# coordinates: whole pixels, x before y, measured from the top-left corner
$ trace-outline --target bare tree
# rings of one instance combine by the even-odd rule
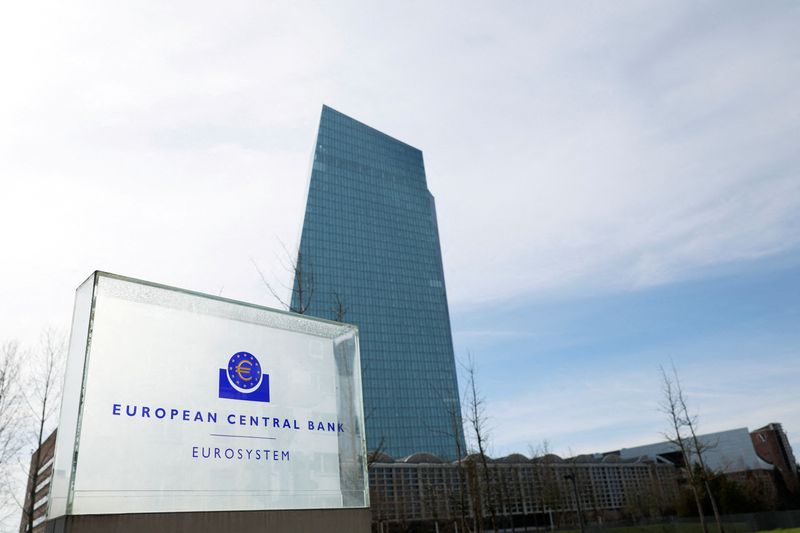
[[[678,404],[681,410],[683,424],[689,433],[689,440],[692,452],[696,457],[700,470],[699,475],[711,504],[717,527],[719,533],[723,533],[723,528],[720,515],[716,501],[711,489],[709,481],[709,472],[703,458],[703,453],[712,446],[699,441],[696,431],[697,423],[697,415],[690,415],[677,371],[673,364],[672,369],[674,377],[677,394]]]
[[[701,487],[705,489],[711,503],[719,533],[723,533],[723,529],[715,499],[710,489],[707,473],[703,456],[704,451],[708,449],[708,445],[701,443],[696,435],[697,416],[689,414],[685,397],[677,371],[673,364],[672,369],[672,375],[667,374],[663,367],[660,367],[662,382],[662,396],[661,411],[667,415],[670,424],[669,430],[663,434],[667,440],[675,445],[682,457],[690,486],[698,511],[699,518],[703,531],[707,533],[708,529],[706,525],[702,503]],[[697,459],[699,470],[693,468],[693,458]]]
[[[566,506],[563,488],[563,479],[555,466],[562,460],[551,451],[549,441],[545,439],[537,446],[529,446],[529,452],[531,456],[531,462],[536,464],[534,471],[535,478],[530,492],[535,493],[543,511],[548,514],[551,529],[556,529],[556,521],[561,522],[561,511]],[[555,519],[553,514],[557,513]]]
[[[15,436],[15,431],[19,423],[18,404],[20,391],[19,382],[19,344],[13,340],[3,344],[0,348],[0,465],[6,466],[19,448],[19,443]]]
[[[467,519],[467,473],[465,469],[465,451],[463,448],[464,443],[460,437],[463,433],[463,420],[455,402],[449,402],[448,407],[448,416],[450,421],[451,431],[456,456],[458,477],[457,494],[457,502],[459,513],[461,531],[465,532],[469,531],[469,525]]]
[[[19,429],[22,421],[19,413],[20,391],[20,363],[19,344],[14,341],[9,341],[0,346],[0,484],[0,525],[13,516],[18,508],[14,503],[14,491],[13,474],[11,466],[22,444],[19,434]]]
[[[450,487],[447,495],[451,512],[451,517],[455,520],[454,527],[457,531],[464,533],[472,531],[467,517],[469,509],[468,500],[468,466],[466,456],[465,444],[463,438],[464,433],[463,418],[460,408],[461,404],[458,397],[453,398],[445,395],[435,382],[431,381],[428,388],[432,393],[437,395],[438,400],[444,405],[444,409],[447,416],[447,427],[443,428],[438,425],[429,427],[430,431],[440,435],[453,444],[457,479]]]
[[[562,477],[569,482],[572,490],[573,499],[575,506],[575,510],[577,515],[580,532],[584,533],[585,530],[584,521],[581,503],[581,495],[578,488],[578,483],[576,477],[576,469],[573,467],[568,470],[568,472]]]
[[[385,441],[385,437],[381,436],[378,445],[372,450],[368,452],[367,457],[367,463],[369,469],[374,464],[381,461],[383,457],[386,446]]]
[[[58,408],[58,399],[60,395],[61,376],[65,349],[64,335],[53,329],[46,329],[42,332],[39,349],[30,354],[29,361],[26,392],[23,396],[35,425],[32,429],[32,443],[35,447],[28,475],[29,490],[23,510],[23,515],[28,525],[28,530],[33,531],[34,512],[36,489],[39,483],[39,471],[42,465],[42,444],[49,433],[45,432]]]
[[[483,481],[477,485],[483,484],[486,497],[486,503],[490,516],[493,531],[497,531],[497,512],[495,506],[495,499],[493,495],[493,485],[487,459],[487,451],[489,440],[489,433],[485,408],[485,400],[478,391],[476,380],[476,371],[473,359],[469,357],[465,367],[467,378],[467,416],[479,457]],[[482,524],[477,526],[482,530]]]
[[[286,290],[291,290],[288,299],[281,296],[273,285],[268,280],[256,262],[250,258],[262,282],[275,299],[287,310],[300,314],[306,314],[311,303],[315,285],[313,272],[310,263],[299,250],[296,257],[290,253],[285,244],[281,242],[283,256],[278,258],[282,266],[293,278],[291,289],[285,285],[281,287]]]
[[[663,436],[677,448],[681,455],[685,468],[690,487],[697,507],[699,518],[703,532],[707,533],[708,531],[705,521],[702,503],[692,466],[689,444],[683,434],[684,430],[677,390],[672,378],[666,372],[663,367],[660,367],[662,382],[662,393],[661,410],[669,419],[669,430],[663,433]]]
[[[505,465],[499,465],[495,469],[498,491],[498,505],[504,521],[504,528],[509,525],[512,533],[516,532],[514,517],[514,501],[520,499],[520,492],[518,488],[518,474],[515,465],[511,464],[506,467]]]
[[[483,520],[484,516],[483,511],[482,483],[478,471],[478,464],[473,458],[467,457],[463,462],[466,472],[466,479],[468,486],[467,490],[472,512],[472,518],[473,526],[471,531],[478,533],[483,532]]]
[[[348,310],[343,297],[337,292],[333,292],[332,294],[334,301],[331,311],[336,322],[344,322],[344,318]]]

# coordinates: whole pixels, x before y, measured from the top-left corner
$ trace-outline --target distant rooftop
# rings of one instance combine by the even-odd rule
[[[708,468],[715,471],[727,473],[761,469],[772,470],[773,466],[759,458],[754,449],[749,431],[745,427],[697,436],[698,440],[706,449],[703,454],[703,460]],[[645,457],[656,462],[679,465],[683,463],[678,448],[674,443],[666,441],[649,444],[606,453],[605,456],[617,456],[622,459]],[[692,463],[697,460],[693,456]]]
[[[617,464],[624,463],[653,463],[651,459],[643,455],[635,457],[623,458],[615,455],[611,456],[593,455],[582,455],[571,458],[563,458],[557,455],[553,454],[530,458],[518,453],[514,453],[503,457],[495,458],[487,457],[487,463],[524,464],[536,463],[547,464],[592,464],[613,463]],[[439,464],[451,462],[429,453],[420,452],[405,457],[397,458],[381,453],[376,456],[373,464],[394,464],[398,463],[415,464]],[[463,460],[478,460],[479,454],[467,455]],[[451,461],[454,463],[459,461]]]

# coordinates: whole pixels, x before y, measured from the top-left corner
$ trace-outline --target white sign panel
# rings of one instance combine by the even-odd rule
[[[96,272],[78,291],[56,454],[49,519],[66,514],[364,507],[368,505],[357,331],[352,326],[313,319]],[[92,298],[81,295],[91,290]]]

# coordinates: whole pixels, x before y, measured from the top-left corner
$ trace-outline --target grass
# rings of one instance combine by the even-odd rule
[[[602,527],[602,533],[702,533],[702,529],[699,524],[685,523],[674,523],[672,524],[658,524],[638,526],[618,527]],[[726,533],[744,533],[748,532],[744,524],[736,523],[724,523]],[[788,529],[763,530],[756,533],[800,533],[800,528],[792,528]],[[563,530],[559,533],[580,533],[576,530]],[[709,532],[715,532],[715,528],[709,527]],[[586,529],[591,530],[591,525]]]
[[[702,528],[699,523],[667,523],[665,524],[656,524],[636,526],[614,527],[602,527],[602,533],[702,533]],[[724,523],[725,533],[749,533],[749,531],[743,523]],[[791,529],[779,530],[775,529],[768,533],[800,533],[800,529]],[[562,530],[558,533],[579,533],[579,530]],[[708,527],[709,533],[716,533],[716,528]],[[594,528],[590,525],[586,530],[591,532]]]

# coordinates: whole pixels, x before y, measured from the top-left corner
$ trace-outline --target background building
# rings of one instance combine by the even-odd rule
[[[57,431],[53,431],[48,438],[43,441],[41,447],[32,452],[27,481],[24,504],[22,511],[19,532],[24,533],[29,531],[28,513],[32,510],[32,533],[42,533],[45,529],[45,522],[53,470],[54,456]],[[33,506],[31,509],[31,496],[33,496]]]
[[[773,466],[758,455],[755,450],[748,429],[743,427],[730,430],[702,435],[698,435],[698,440],[703,448],[703,461],[708,469],[715,472],[728,474],[748,470],[758,470],[773,471]],[[622,458],[635,458],[644,456],[658,462],[683,466],[683,461],[676,445],[671,442],[664,441],[656,443],[629,448],[625,448],[613,453],[618,455]],[[696,463],[696,458],[693,454],[692,461]]]
[[[749,433],[746,427],[697,436],[703,451],[703,461],[707,469],[716,477],[723,476],[728,480],[736,483],[764,507],[795,507],[797,503],[797,467],[791,447],[780,424],[773,423]],[[675,444],[665,441],[621,450],[604,455],[615,455],[625,459],[646,458],[661,464],[670,464],[683,470],[686,466]],[[698,462],[696,454],[692,452],[690,460],[696,466]]]
[[[800,479],[798,479],[798,466],[787,437],[780,423],[771,423],[763,427],[753,431],[750,435],[756,452],[761,458],[773,465],[779,474],[787,491],[794,496],[800,495]]]
[[[461,461],[447,462],[428,454],[416,454],[401,460],[383,456],[370,466],[370,491],[373,531],[383,532],[402,531],[465,531],[461,520],[471,527],[479,519],[489,528],[490,507],[495,512],[498,528],[507,531],[535,528],[543,529],[577,524],[578,500],[584,520],[594,523],[614,521],[624,517],[655,518],[674,507],[678,493],[677,468],[642,458],[626,460],[617,457],[595,458],[587,456],[566,460],[552,454],[532,460],[518,454],[498,459],[487,459],[488,477],[482,470],[482,464],[477,455],[470,456]]]
[[[356,324],[360,332],[367,445],[370,450],[381,449],[396,457],[423,451],[453,459],[464,449],[457,380],[434,200],[428,189],[421,151],[323,105],[309,186],[307,205],[295,273],[291,309],[319,317]]]

